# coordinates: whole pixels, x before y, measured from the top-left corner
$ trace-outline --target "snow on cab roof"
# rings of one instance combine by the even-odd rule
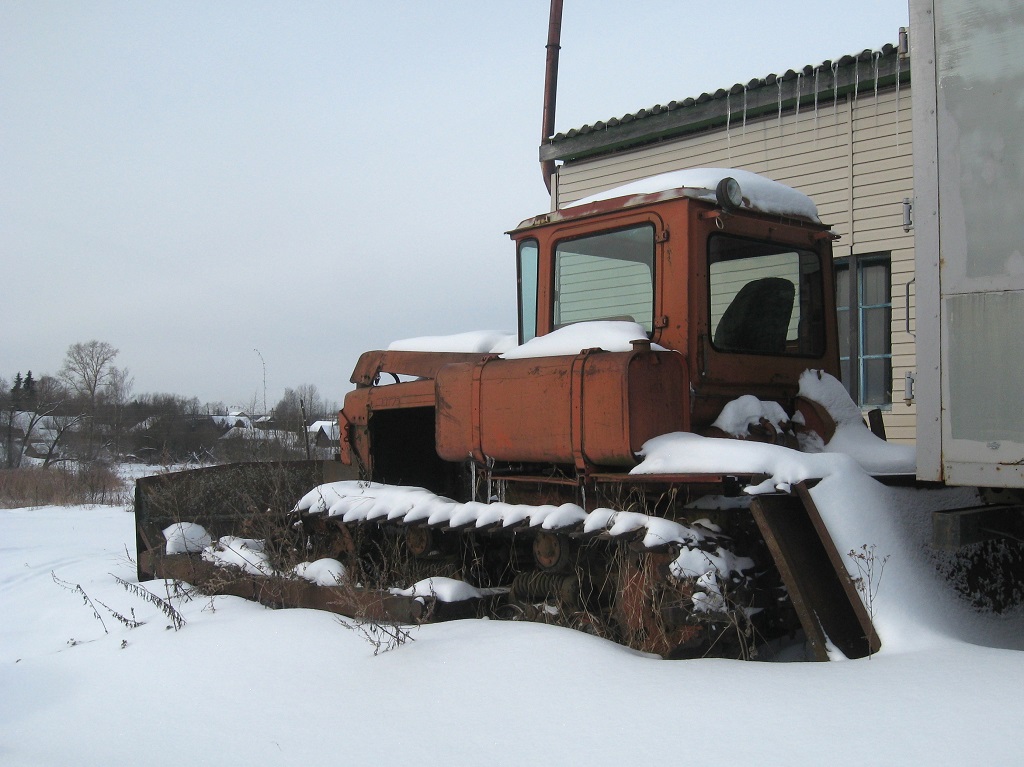
[[[816,206],[808,196],[790,187],[750,171],[725,168],[694,168],[668,172],[641,179],[599,192],[566,205],[563,209],[568,209],[615,198],[660,195],[665,199],[675,196],[683,196],[712,202],[716,201],[716,187],[723,178],[732,177],[740,184],[743,201],[741,207],[747,210],[805,220],[821,224]]]

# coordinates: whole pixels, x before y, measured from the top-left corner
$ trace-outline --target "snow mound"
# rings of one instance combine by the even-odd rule
[[[790,420],[788,415],[782,407],[776,402],[764,402],[752,395],[745,395],[728,403],[712,426],[736,437],[746,437],[749,433],[749,427],[757,424],[764,418],[780,428]]]
[[[203,526],[195,523],[175,523],[162,531],[166,541],[166,555],[198,553],[211,544],[211,538]]]
[[[431,352],[486,353],[497,353],[501,350],[515,346],[517,339],[515,335],[502,331],[485,330],[446,335],[415,337],[396,341],[388,345],[388,350],[403,351]]]
[[[799,396],[816,402],[825,408],[838,426],[855,424],[863,427],[863,417],[860,408],[853,401],[840,381],[833,376],[821,370],[810,369],[803,372],[799,379]]]
[[[346,569],[338,560],[330,558],[323,558],[313,562],[301,563],[294,568],[294,573],[305,580],[320,586],[335,586],[342,582],[346,575]]]
[[[600,348],[609,351],[631,351],[633,341],[648,339],[647,331],[638,323],[625,321],[593,321],[576,323],[556,330],[549,334],[536,337],[522,345],[517,345],[517,336],[497,331],[477,331],[441,336],[425,336],[395,341],[388,346],[389,350],[403,351],[499,354],[506,359],[575,355],[585,349]],[[662,346],[652,345],[652,349],[665,350]]]
[[[576,323],[556,330],[549,334],[536,337],[517,347],[502,354],[504,359],[513,359],[573,355],[590,348],[600,348],[611,352],[632,351],[632,341],[648,339],[647,331],[638,323],[625,321],[593,321]],[[652,349],[664,351],[664,347],[652,345]]]
[[[263,541],[232,536],[223,536],[202,551],[202,559],[220,567],[231,566],[239,568],[248,573],[254,575],[273,576],[275,572],[269,563],[264,547]]]
[[[914,446],[891,443],[877,437],[865,426],[860,408],[852,400],[840,381],[829,374],[819,370],[806,370],[799,379],[799,396],[818,403],[825,408],[836,424],[836,432],[826,445],[817,444],[817,448],[826,453],[845,454],[853,457],[864,470],[873,474],[916,474],[916,450]],[[809,449],[808,443],[803,443],[804,450]]]
[[[422,600],[431,596],[442,602],[457,602],[483,597],[484,592],[463,581],[446,577],[432,577],[417,582],[412,586],[406,589],[390,588],[389,593],[396,596],[412,597]]]
[[[632,474],[687,473],[713,473],[767,475],[768,479],[745,489],[750,495],[776,491],[789,492],[794,483],[850,472],[879,475],[914,474],[916,470],[915,447],[887,442],[876,437],[864,424],[860,410],[837,379],[819,370],[809,370],[800,376],[800,395],[823,406],[838,426],[827,446],[820,440],[802,439],[800,451],[779,445],[705,437],[690,433],[672,433],[653,438],[642,446],[640,464],[632,469]],[[713,426],[738,437],[747,435],[747,426],[764,417],[778,425],[789,419],[778,403],[761,401],[751,395],[745,395],[727,404]]]

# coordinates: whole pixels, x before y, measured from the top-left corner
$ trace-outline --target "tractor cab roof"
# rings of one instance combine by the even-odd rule
[[[696,168],[668,172],[641,179],[609,189],[567,204],[552,212],[524,220],[514,231],[527,229],[561,220],[567,220],[682,197],[714,203],[720,202],[716,191],[724,179],[731,178],[739,185],[736,209],[781,217],[806,223],[821,225],[816,206],[807,195],[783,184],[746,170],[721,168]]]

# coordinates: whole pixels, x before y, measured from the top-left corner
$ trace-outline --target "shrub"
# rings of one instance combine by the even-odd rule
[[[108,504],[122,504],[127,502],[128,490],[125,483],[111,466],[102,462],[81,463],[70,467],[24,468],[0,470],[0,507],[11,508],[50,505]]]

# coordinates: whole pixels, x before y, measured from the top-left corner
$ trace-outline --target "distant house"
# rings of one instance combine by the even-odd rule
[[[226,415],[212,415],[208,417],[219,426],[230,429],[234,428],[249,429],[253,428],[251,420],[244,412],[239,411],[230,413]]]
[[[244,440],[251,442],[270,443],[277,443],[289,447],[299,447],[299,438],[295,433],[281,430],[257,429],[251,426],[233,426],[218,438],[223,441]]]
[[[315,422],[307,427],[307,437],[310,441],[311,445],[317,448],[337,448],[340,444],[339,428],[337,420],[321,420]]]

